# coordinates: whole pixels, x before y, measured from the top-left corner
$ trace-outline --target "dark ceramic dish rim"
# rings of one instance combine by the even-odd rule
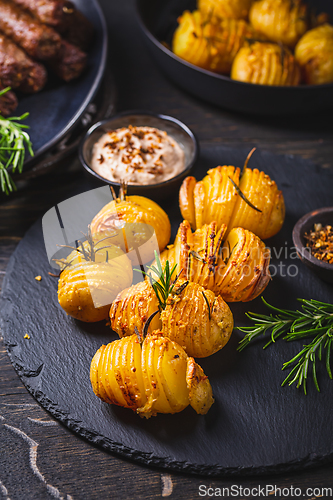
[[[161,43],[153,34],[147,26],[142,16],[141,6],[140,4],[142,0],[136,0],[135,7],[138,20],[142,30],[154,45],[168,56],[178,62],[207,76],[213,77],[217,80],[221,80],[231,82],[241,87],[256,87],[260,86],[274,89],[278,91],[283,91],[286,89],[292,89],[293,92],[298,90],[299,91],[314,89],[333,88],[333,83],[314,85],[310,85],[284,86],[268,85],[256,84],[234,80],[227,76],[216,73],[206,70],[186,61],[175,54]]]
[[[153,189],[162,187],[172,182],[182,178],[186,173],[190,171],[198,158],[199,152],[199,143],[197,138],[193,131],[185,124],[176,118],[167,115],[141,110],[127,110],[116,114],[109,118],[99,121],[91,126],[82,139],[79,145],[79,158],[81,163],[88,173],[92,175],[96,178],[108,184],[120,187],[120,182],[112,181],[101,176],[95,172],[85,160],[83,150],[86,142],[95,130],[116,119],[119,118],[132,115],[143,115],[155,117],[163,121],[171,122],[177,125],[186,132],[191,139],[194,147],[194,153],[192,161],[184,168],[184,170],[175,176],[162,182],[153,184],[128,184],[129,187],[138,189],[142,188],[146,189],[149,188]]]
[[[309,221],[313,220],[319,216],[317,215],[324,214],[333,213],[333,207],[324,207],[312,211],[306,214],[298,220],[293,229],[292,235],[293,241],[297,251],[302,257],[302,259],[306,260],[314,266],[319,268],[325,270],[332,272],[333,270],[333,264],[331,264],[321,261],[313,256],[309,251],[307,251],[302,241],[303,231],[303,226],[305,221]]]

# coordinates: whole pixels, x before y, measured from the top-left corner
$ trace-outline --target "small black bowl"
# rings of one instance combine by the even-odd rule
[[[333,265],[319,260],[312,255],[309,248],[306,247],[306,241],[304,237],[304,234],[313,228],[314,224],[321,223],[323,226],[328,225],[333,225],[333,207],[328,207],[315,210],[305,215],[298,221],[294,227],[292,235],[294,244],[297,251],[298,255],[302,262],[315,272],[321,279],[329,283],[333,284]]]
[[[147,126],[156,128],[167,132],[181,147],[184,151],[185,155],[185,168],[180,174],[168,180],[159,183],[146,185],[140,185],[128,184],[127,194],[145,196],[158,200],[175,194],[179,188],[183,179],[190,174],[193,166],[197,159],[199,151],[199,147],[198,142],[193,132],[184,124],[180,121],[170,116],[156,114],[145,111],[128,111],[117,114],[108,119],[99,122],[93,125],[88,131],[82,140],[79,147],[79,157],[82,164],[85,169],[95,181],[95,185],[100,185],[109,184],[119,189],[120,183],[108,180],[102,177],[91,168],[91,164],[92,150],[94,145],[104,133],[123,127],[134,126]]]

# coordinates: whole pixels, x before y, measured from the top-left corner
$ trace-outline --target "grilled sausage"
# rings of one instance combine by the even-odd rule
[[[46,60],[56,56],[61,47],[61,37],[56,31],[40,22],[27,12],[23,11],[19,7],[8,0],[0,0],[0,30],[9,37],[22,48],[32,57],[41,60]]]
[[[64,81],[68,82],[80,76],[86,66],[87,59],[87,55],[83,52],[77,47],[63,40],[61,50],[58,57],[49,61],[49,66],[56,75]]]
[[[1,81],[4,86],[9,86],[13,88],[19,88],[22,92],[33,93],[40,91],[45,85],[47,77],[46,69],[41,64],[34,61],[22,50],[6,36],[0,33],[0,77]]]

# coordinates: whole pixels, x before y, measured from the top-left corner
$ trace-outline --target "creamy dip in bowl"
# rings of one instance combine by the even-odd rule
[[[158,200],[168,197],[177,193],[183,179],[189,175],[198,156],[199,148],[198,142],[192,131],[182,122],[169,116],[140,111],[127,111],[97,123],[90,128],[81,142],[79,148],[79,158],[92,183],[95,187],[108,184],[118,188],[124,180],[127,184],[127,193],[145,196]]]
[[[151,127],[137,127],[130,125],[106,133],[96,142],[93,148],[91,164],[92,169],[102,177],[111,181],[119,182],[124,181],[128,184],[154,184],[165,181],[181,173],[185,167],[185,153],[178,143],[164,131]]]

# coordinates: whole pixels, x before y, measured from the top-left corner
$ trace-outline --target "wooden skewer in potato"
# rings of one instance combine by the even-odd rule
[[[190,404],[198,414],[206,414],[214,401],[211,386],[201,367],[190,357],[185,352],[176,342],[164,337],[159,330],[147,335],[143,341],[141,336],[134,335],[122,338],[100,348],[94,356],[91,363],[90,376],[93,391],[99,398],[108,403],[131,409],[143,417],[149,418],[159,413],[176,413],[182,411]]]
[[[226,74],[230,73],[232,63],[237,53],[246,41],[246,38],[253,38],[258,36],[250,25],[243,20],[230,19],[211,16],[207,16],[198,11],[191,12],[185,11],[179,19],[179,25],[174,35],[172,47],[175,54],[188,62],[204,69],[219,73]]]
[[[181,212],[184,219],[189,221],[193,229],[201,228],[205,224],[216,221],[218,229],[224,224],[228,227],[227,232],[236,227],[242,227],[254,233],[261,239],[266,239],[276,234],[282,227],[285,216],[285,207],[283,195],[273,180],[267,175],[257,169],[251,169],[247,168],[248,161],[254,150],[252,150],[245,163],[242,176],[239,168],[232,166],[220,166],[209,170],[203,180],[198,182],[191,176],[184,179],[179,194],[179,203]]]
[[[219,295],[227,302],[248,301],[252,300],[262,293],[270,281],[269,265],[270,261],[270,253],[263,242],[253,233],[240,227],[232,229],[221,246],[225,231],[225,225],[218,231],[216,221],[204,226],[192,233],[189,221],[184,221],[180,226],[173,246],[169,246],[160,256],[162,265],[167,259],[172,267],[176,263],[183,272],[181,277],[192,280]]]

